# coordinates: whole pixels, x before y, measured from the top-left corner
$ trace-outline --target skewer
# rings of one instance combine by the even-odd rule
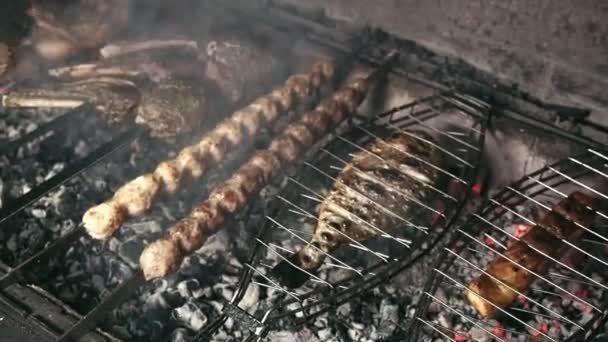
[[[78,340],[97,325],[101,319],[107,315],[108,311],[116,307],[122,303],[142,285],[146,282],[141,271],[138,271],[128,279],[124,281],[113,290],[111,294],[106,297],[94,308],[60,337],[54,342],[70,342]]]
[[[79,117],[83,116],[83,113],[91,109],[87,106],[81,106],[62,115],[57,117],[50,121],[41,125],[33,131],[25,134],[18,138],[10,141],[0,146],[0,156],[2,156],[13,153],[13,152],[29,142],[41,137],[49,132],[54,132],[57,128],[64,127],[69,123],[75,122]]]
[[[289,164],[294,162],[317,140],[339,125],[348,115],[356,110],[378,78],[383,73],[396,55],[392,53],[381,67],[365,77],[358,78],[339,90],[331,96],[321,101],[317,107],[289,125],[283,132],[273,140],[267,149],[258,151],[230,178],[215,188],[207,199],[193,209],[189,216],[181,220],[171,227],[167,236],[148,245],[144,250],[140,258],[140,264],[147,279],[163,277],[178,270],[184,257],[202,246],[209,235],[220,229],[227,216],[231,215],[244,206],[249,198],[256,194],[275,177]]]
[[[264,127],[276,121],[281,115],[286,113],[298,103],[308,98],[324,84],[331,83],[335,75],[333,63],[322,60],[314,65],[310,73],[291,76],[285,83],[284,86],[267,95],[260,98],[248,106],[234,113],[215,127],[212,131],[195,144],[185,147],[176,158],[160,163],[153,172],[142,175],[127,183],[117,190],[112,198],[88,210],[82,218],[88,233],[93,237],[99,239],[109,238],[127,218],[139,216],[149,209],[161,191],[175,193],[188,175],[194,179],[202,178],[211,164],[221,163],[228,152],[250,141]]]
[[[137,127],[133,127],[86,156],[71,163],[65,168],[52,177],[35,187],[25,194],[15,200],[11,201],[8,205],[0,210],[0,224],[22,211],[25,208],[43,196],[59,186],[105,158],[116,151],[125,147],[143,133],[143,130]]]

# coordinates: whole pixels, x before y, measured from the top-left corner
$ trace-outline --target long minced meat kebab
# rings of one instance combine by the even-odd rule
[[[595,210],[604,210],[608,207],[606,201],[580,192],[574,192],[561,201],[522,237],[514,242],[493,261],[489,264],[483,274],[471,281],[467,287],[466,292],[467,299],[482,317],[490,317],[515,301],[521,292],[527,291],[533,281],[537,278],[535,274],[543,274],[551,264],[551,259],[558,260],[571,248],[561,240],[574,242],[580,238],[586,230],[580,227],[587,227],[594,222]]]
[[[438,177],[437,165],[441,163],[441,157],[432,137],[428,133],[418,130],[403,130],[394,133],[386,139],[378,137],[363,147],[341,171],[336,180],[333,187],[320,206],[317,224],[311,241],[297,252],[277,265],[272,272],[282,285],[292,288],[301,286],[322,264],[325,257],[343,245],[363,242],[375,237],[391,233],[398,226],[413,230],[422,229],[410,220],[415,208],[422,209],[419,205],[427,200]]]
[[[311,146],[357,109],[382,71],[386,69],[387,61],[383,66],[367,76],[356,78],[329,97],[323,99],[315,109],[302,115],[299,119],[289,125],[280,135],[273,139],[268,148],[257,152],[228,179],[219,185],[212,191],[207,199],[193,209],[190,214],[173,225],[164,238],[154,241],[145,248],[140,257],[140,265],[146,280],[166,276],[178,270],[185,256],[193,253],[202,246],[209,236],[216,232],[227,219],[245,206],[251,199],[289,164],[295,161]]]
[[[93,238],[102,239],[109,238],[122,224],[129,217],[140,216],[151,207],[154,200],[161,190],[170,193],[176,192],[186,175],[193,179],[200,179],[211,165],[220,163],[230,151],[245,144],[258,134],[263,128],[271,125],[282,115],[293,109],[296,105],[309,99],[323,87],[331,83],[335,75],[333,61],[323,60],[316,63],[308,74],[297,74],[290,77],[283,86],[260,98],[244,108],[234,113],[215,127],[212,131],[204,136],[199,142],[182,149],[176,158],[161,162],[154,171],[140,176],[127,183],[117,190],[112,198],[86,211],[82,219],[84,227]]]

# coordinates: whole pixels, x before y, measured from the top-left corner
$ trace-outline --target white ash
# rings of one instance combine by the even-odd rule
[[[173,310],[173,318],[177,321],[194,331],[198,331],[206,324],[208,320],[206,316],[201,310],[196,303],[191,302],[193,301],[189,301],[182,306]]]

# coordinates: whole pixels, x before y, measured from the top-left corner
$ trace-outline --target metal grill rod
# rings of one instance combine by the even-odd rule
[[[26,280],[27,276],[26,271],[34,265],[39,263],[44,260],[47,260],[54,255],[59,252],[67,250],[67,247],[84,235],[84,230],[80,225],[66,234],[52,242],[52,244],[27,259],[11,270],[0,278],[0,290],[3,290],[21,280]]]
[[[332,303],[338,305],[357,293],[364,291],[379,284],[413,263],[426,253],[422,251],[409,259],[404,258],[388,267],[382,267],[382,263],[371,266],[366,269],[371,278],[366,279],[365,284],[358,288],[349,288],[332,295],[323,298],[316,303],[321,305]],[[241,274],[240,283],[232,302],[237,303],[245,292],[246,287],[254,273],[251,264],[255,263],[262,255],[263,248],[255,248],[251,255],[250,264]],[[210,335],[214,331],[225,322],[227,316],[223,314],[198,333],[194,340],[201,341],[206,340]],[[393,114],[404,108],[413,106],[410,104],[397,107],[390,111],[380,115],[384,118],[388,117],[389,122],[402,122],[403,118],[394,119]],[[463,200],[450,210],[457,212],[461,211],[470,193],[468,186]],[[478,122],[479,127],[483,127],[489,118],[488,113],[480,114],[476,111],[474,117],[483,118],[482,122]],[[265,224],[264,228],[260,230],[258,239],[269,234],[272,224]],[[285,314],[270,314],[278,308],[272,308],[265,313],[265,318],[270,317],[277,320]],[[437,113],[427,113],[416,113],[418,118],[426,120],[437,116]],[[308,316],[310,319],[329,310],[327,306]],[[484,139],[482,128],[473,130],[479,134],[477,141],[481,143]],[[344,279],[335,283],[338,288],[345,288],[342,284],[346,284],[351,279]],[[441,239],[437,237],[429,243],[428,251]],[[456,101],[455,106],[465,112],[469,112],[469,108],[462,108],[462,104]],[[453,92],[449,91],[444,94],[436,94],[431,97],[437,99]],[[278,212],[281,208],[275,204],[280,201],[276,201],[272,212]],[[309,292],[300,296],[301,299],[310,297],[313,293]],[[472,178],[477,176],[478,170],[476,166],[472,171]],[[449,227],[454,221],[454,215],[445,224]],[[306,310],[314,305],[303,306],[299,311]],[[481,152],[476,156],[477,166],[481,156]],[[467,183],[457,176],[450,174],[453,178],[457,178],[463,183]],[[309,218],[310,214],[298,212],[298,213]],[[380,274],[371,271],[376,269],[381,270]],[[288,178],[291,182],[300,183],[292,178]],[[307,197],[318,202],[319,198]],[[422,102],[425,100],[418,100],[414,103]],[[376,122],[382,121],[379,117]],[[300,184],[304,189],[307,186]]]
[[[139,128],[134,127],[121,134],[114,139],[98,148],[94,151],[86,156],[76,161],[71,163],[64,169],[55,175],[32,189],[0,210],[0,224],[12,217],[46,194],[70,179],[76,176],[88,168],[94,165],[113,153],[122,148],[139,136],[144,131]]]
[[[403,173],[398,166],[391,162],[387,161],[386,159],[367,149],[362,146],[351,141],[341,136],[337,136],[337,138],[345,142],[358,149],[359,151],[364,152],[375,157],[384,163],[386,163],[393,167],[397,170],[402,174],[407,176],[407,174]],[[414,177],[408,177],[414,181],[421,183],[435,192],[440,194],[444,197],[457,203],[457,199],[443,191],[435,187],[431,184],[428,184]],[[322,150],[325,151],[325,149]]]
[[[25,134],[22,136],[6,143],[0,146],[0,156],[10,154],[25,144],[38,138],[49,132],[53,131],[57,128],[66,126],[68,122],[73,122],[77,118],[81,116],[83,112],[86,112],[92,109],[90,105],[85,104],[53,119],[48,122],[43,124],[33,131]]]
[[[419,226],[414,224],[410,221],[399,216],[393,213],[368,197],[368,196],[356,190],[351,187],[344,184],[349,190],[355,192],[359,195],[364,197],[371,202],[377,207],[384,209],[382,210],[391,214],[396,216],[393,216],[406,223],[408,226],[413,227],[422,231],[425,231],[429,228]],[[305,165],[311,168],[334,182],[338,182],[338,179],[334,177],[323,171],[317,167],[309,163],[305,163]],[[369,226],[373,228],[384,235],[388,235],[388,234],[381,229],[363,220],[364,223]],[[361,218],[340,206],[339,207],[343,210],[347,212],[354,217],[358,219],[362,220]],[[325,198],[315,193],[315,195],[320,196],[320,201],[325,201]],[[353,167],[357,171],[361,172],[360,169]],[[431,208],[428,209],[434,211],[432,212],[437,213]],[[341,170],[341,167],[336,169]],[[393,237],[389,235],[389,237]]]
[[[350,267],[349,265],[328,253],[325,252],[319,248],[313,245],[307,240],[302,238],[298,235],[294,233],[292,229],[289,229],[279,222],[268,215],[266,218],[272,222],[278,227],[286,231],[299,240],[312,247],[316,250],[320,252],[330,259],[336,261],[344,267],[357,273],[361,275],[361,273],[354,268]],[[322,280],[320,280],[325,284],[330,284]],[[316,279],[318,277],[312,277]]]
[[[579,247],[573,243],[564,239],[559,239],[564,243],[571,247],[601,263],[608,266],[608,262],[605,261],[599,258],[585,250]],[[522,193],[517,190],[510,187],[506,188],[527,199],[531,202],[543,208],[548,211],[551,211],[551,208],[528,196]],[[574,222],[577,226],[588,232],[594,231],[584,226],[577,222]],[[607,239],[598,233],[595,233],[605,239]]]
[[[457,313],[457,314],[477,327],[482,330],[496,338],[500,341],[505,342],[507,342],[492,332],[486,329],[482,326],[476,322],[477,320],[454,309],[450,306],[442,301],[431,294],[427,292],[424,293],[434,301],[453,312]]]
[[[272,288],[280,291],[285,293],[296,300],[296,301],[301,303],[302,301],[298,296],[297,294],[292,292],[285,289],[268,277],[260,272],[252,266],[251,265],[247,263],[248,264],[244,264],[255,273],[259,275],[264,279],[270,283]]]
[[[586,232],[596,236],[597,237],[608,242],[608,238],[597,232],[592,229],[590,229],[577,222],[574,222],[575,225],[580,228],[585,230]],[[543,186],[547,189],[552,191],[566,199],[569,196],[562,192],[536,179],[530,178],[530,180],[534,181]],[[601,215],[601,213],[597,211],[596,210],[596,214]]]
[[[54,342],[74,342],[94,328],[103,317],[107,315],[108,311],[120,305],[127,298],[141,286],[146,282],[140,269],[135,274],[128,279],[124,281],[109,295],[99,304]]]
[[[601,312],[601,310],[567,290],[546,278],[538,273],[533,271],[510,258],[505,255],[497,250],[485,244],[461,229],[456,230],[462,234],[466,236],[471,240],[482,246],[497,255],[514,264],[532,274],[538,278],[544,281],[558,289],[562,291],[574,299],[592,307],[595,311]],[[557,261],[553,258],[540,251],[536,250],[536,251],[549,259],[554,261],[563,265],[561,262]],[[507,233],[509,236],[513,236]],[[529,247],[533,248],[532,246]]]
[[[377,253],[366,247],[362,244],[343,232],[337,229],[330,227],[330,228],[350,241],[351,241],[351,245],[355,244],[354,245],[359,248],[376,256],[382,260],[386,262],[387,258],[383,256],[379,253]],[[317,221],[320,221],[317,217],[306,211],[304,209],[280,195],[276,197],[289,205],[294,207],[298,209],[302,213],[304,213],[305,217],[311,218]]]
[[[603,285],[589,277],[575,270],[571,267],[552,257],[532,245],[526,244],[532,249],[545,257],[561,266],[582,277],[589,280],[606,289],[608,289],[608,286]],[[534,221],[529,219],[518,213],[512,209],[501,203],[495,202],[495,200],[490,200],[511,212],[515,215],[525,220],[532,225],[537,225]],[[517,241],[521,239],[507,232],[503,229],[493,224],[490,225],[500,232],[504,234]],[[475,217],[480,218],[479,215]],[[483,220],[488,223],[484,218]]]
[[[402,260],[404,263],[397,263],[385,271],[385,273],[375,276],[367,282],[361,287],[356,289],[350,288],[342,293],[340,293],[341,296],[333,298],[325,298],[318,302],[331,302],[337,305],[346,300],[351,293],[358,293],[377,285],[384,280],[390,278],[394,274],[406,267],[409,263]],[[329,309],[327,308],[316,311],[314,316],[325,312]],[[286,314],[280,314],[278,315],[273,315],[273,318],[278,319]],[[421,252],[415,257],[413,262],[425,253]],[[312,304],[303,308],[303,310],[313,306]],[[459,209],[462,209],[464,202],[459,205]],[[453,217],[448,224],[449,226],[453,221]],[[430,245],[434,246],[438,240]],[[470,189],[466,195],[467,197],[470,193]],[[479,139],[483,139],[482,135]],[[480,158],[479,153],[477,158]],[[373,268],[380,266],[376,265]],[[339,282],[335,284],[341,283]]]
[[[541,303],[535,300],[521,292],[513,288],[501,280],[497,278],[468,260],[464,258],[457,253],[448,248],[443,248],[448,252],[467,264],[469,266],[483,273],[507,288],[512,291],[523,297],[527,300],[539,306],[544,309],[550,313],[555,317],[557,317],[561,320],[565,321],[574,325],[583,330],[583,327],[579,325],[565,317],[552,310]]]
[[[507,315],[518,322],[540,334],[552,341],[558,342],[552,338],[541,331],[537,329],[503,309],[499,307],[489,300],[480,295],[475,291],[471,291],[478,297],[491,305],[496,308],[501,312]],[[434,271],[439,273],[443,276],[451,281],[456,285],[464,289],[466,286],[458,281],[452,277],[437,269],[434,269]],[[452,310],[458,313],[462,317],[466,319],[465,317],[471,317],[463,314],[457,310]]]
[[[387,143],[380,137],[366,129],[362,127],[359,128],[375,139],[383,143],[383,145],[387,145],[388,147],[406,155],[411,158],[415,159],[420,162],[425,164],[446,175],[462,183],[462,184],[469,185],[466,181],[463,180],[459,177],[445,170],[440,167],[433,164],[418,157],[407,152],[397,148]]]

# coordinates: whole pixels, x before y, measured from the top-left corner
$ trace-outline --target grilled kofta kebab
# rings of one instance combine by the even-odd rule
[[[294,108],[296,104],[309,98],[323,86],[330,83],[334,77],[334,67],[332,62],[324,60],[314,64],[310,73],[293,75],[285,82],[284,86],[258,99],[251,104],[233,114],[219,124],[197,143],[186,147],[173,159],[161,162],[153,172],[137,177],[117,190],[112,198],[86,211],[83,217],[83,225],[92,237],[99,239],[109,238],[120,226],[126,218],[142,215],[152,204],[158,193],[162,190],[172,194],[179,188],[181,180],[187,175],[195,179],[202,178],[210,164],[220,163],[230,151],[248,142],[261,131],[263,127],[270,125],[282,115]]]
[[[178,270],[184,258],[201,247],[209,236],[217,231],[228,217],[244,207],[250,199],[264,187],[290,163],[295,161],[312,145],[340,123],[358,108],[377,79],[388,64],[387,60],[381,67],[367,76],[355,79],[329,97],[322,100],[314,110],[306,113],[286,128],[280,135],[273,139],[268,148],[257,152],[230,178],[214,188],[207,199],[193,209],[189,215],[172,226],[166,236],[146,246],[140,257],[140,265],[146,279],[163,277]]]
[[[540,274],[544,273],[551,263],[550,259],[537,251],[539,251],[556,260],[560,259],[569,248],[562,240],[572,242],[578,240],[585,231],[579,225],[587,227],[592,224],[595,216],[594,210],[606,209],[606,202],[580,192],[574,192],[565,199],[561,201],[521,238],[510,246],[502,253],[504,257],[500,256],[488,265],[484,273],[469,283],[465,296],[482,317],[488,317],[514,302],[517,298],[519,293],[526,291],[537,277],[532,273]]]
[[[342,246],[354,242],[360,243],[389,232],[398,226],[409,225],[406,229],[414,230],[418,227],[406,219],[413,216],[411,211],[428,199],[431,188],[438,178],[438,171],[436,167],[442,160],[430,134],[417,130],[410,131],[398,131],[386,139],[377,138],[364,146],[340,172],[333,187],[320,206],[317,224],[311,241],[297,252],[277,265],[272,272],[282,285],[292,288],[299,287],[321,266],[326,256]]]

